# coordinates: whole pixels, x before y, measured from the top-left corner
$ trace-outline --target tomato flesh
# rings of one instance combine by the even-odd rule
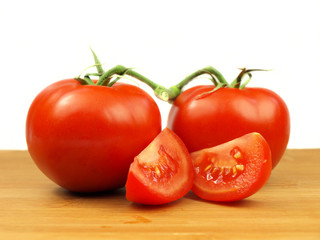
[[[155,205],[168,203],[176,200],[182,197],[191,189],[193,182],[193,177],[194,173],[191,159],[187,149],[179,137],[169,129],[165,128],[139,155],[135,157],[134,162],[131,164],[126,184],[126,198],[130,201],[143,204]]]
[[[207,200],[228,202],[240,200],[248,197],[255,193],[265,185],[270,176],[272,169],[271,151],[265,139],[258,133],[250,133],[241,137],[220,145],[210,148],[203,149],[190,154],[194,165],[195,177],[192,191],[199,197]]]

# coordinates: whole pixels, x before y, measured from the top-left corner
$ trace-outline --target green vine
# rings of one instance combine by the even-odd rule
[[[83,85],[93,85],[110,87],[123,77],[127,75],[136,79],[144,83],[150,87],[154,92],[155,96],[164,101],[168,102],[172,102],[180,95],[182,91],[185,86],[196,78],[202,75],[209,75],[210,79],[215,87],[209,94],[221,88],[236,88],[241,89],[245,88],[250,81],[252,77],[251,72],[256,71],[267,71],[269,70],[257,69],[250,69],[242,68],[239,74],[236,79],[229,84],[224,77],[218,70],[211,66],[208,66],[196,71],[189,75],[176,85],[167,88],[154,82],[148,78],[130,68],[127,68],[121,65],[118,65],[106,71],[102,68],[102,64],[93,50],[91,49],[94,59],[95,64],[85,69],[80,75],[75,78],[78,81]],[[92,67],[96,67],[97,73],[87,73],[81,79],[81,75],[85,72]],[[96,84],[90,77],[98,77]],[[244,81],[245,77],[247,79]]]

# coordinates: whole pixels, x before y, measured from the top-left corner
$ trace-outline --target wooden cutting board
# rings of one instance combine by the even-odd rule
[[[68,239],[84,239],[88,240],[103,239],[159,239],[163,240],[172,239],[314,239],[320,240],[320,149],[310,149],[308,150],[288,150],[278,166],[274,169],[271,177],[266,186],[257,193],[249,198],[235,203],[224,204],[203,201],[190,192],[183,198],[170,204],[156,207],[133,204],[125,199],[125,190],[123,189],[109,193],[90,195],[73,194],[59,187],[45,177],[35,165],[26,151],[0,151],[0,239],[6,240],[17,239],[29,240]]]

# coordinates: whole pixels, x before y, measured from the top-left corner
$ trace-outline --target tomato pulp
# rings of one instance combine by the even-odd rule
[[[271,149],[273,168],[277,165],[286,149],[290,133],[290,120],[288,108],[283,100],[275,93],[270,90],[263,88],[252,88],[246,87],[243,89],[224,87],[210,93],[209,92],[213,90],[214,86],[196,86],[181,93],[174,102],[170,111],[168,118],[168,127],[174,131],[183,141],[190,152],[191,152],[221,144],[251,132],[258,132],[266,139]]]
[[[143,204],[156,205],[168,203],[176,200],[182,197],[191,189],[193,182],[193,175],[194,175],[192,163],[187,149],[179,137],[169,129],[165,128],[151,143],[148,147],[141,152],[135,159],[130,168],[126,185],[126,195],[127,199],[134,202]]]
[[[211,148],[204,149],[191,153],[191,157],[194,165],[195,174],[195,178],[192,190],[195,194],[204,199],[214,201],[222,201],[227,202],[240,200],[248,197],[255,193],[265,185],[270,176],[272,168],[271,155],[270,149],[264,138],[258,133],[250,133],[228,142]]]
[[[44,89],[34,100],[29,109],[26,124],[26,137],[29,153],[36,164],[45,175],[62,187],[72,191],[81,192],[94,192],[118,188],[124,186],[126,180],[129,167],[135,156],[145,148],[158,134],[161,130],[161,119],[159,110],[154,100],[144,90],[132,85],[116,83],[111,87],[92,85],[82,85],[74,79],[67,79],[55,83]]]

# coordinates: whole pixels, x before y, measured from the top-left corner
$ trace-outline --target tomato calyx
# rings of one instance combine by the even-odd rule
[[[202,94],[197,98],[201,98],[216,91],[221,88],[236,88],[241,89],[245,88],[250,81],[252,77],[251,72],[256,71],[270,71],[263,69],[252,69],[240,68],[241,71],[234,81],[229,84],[224,77],[218,70],[211,66],[206,67],[201,69],[189,75],[179,83],[171,87],[167,90],[169,93],[169,98],[166,102],[172,102],[182,93],[182,88],[196,78],[200,76],[205,74],[209,75],[210,79],[215,87],[214,87],[212,91]],[[243,82],[245,77],[249,78]]]
[[[78,81],[83,85],[91,85],[106,86],[110,87],[120,79],[126,75],[132,76],[139,80],[140,80],[151,86],[153,88],[155,88],[159,85],[154,83],[149,79],[134,71],[130,68],[127,68],[121,65],[118,65],[106,71],[102,68],[102,65],[100,61],[94,51],[91,49],[94,58],[95,64],[86,68],[80,75],[75,78]],[[96,67],[97,72],[95,73],[86,73],[82,79],[81,76],[88,69],[92,67]],[[91,80],[91,76],[98,77],[98,80],[95,82]]]
[[[86,68],[81,74],[74,78],[76,80],[82,85],[91,85],[111,87],[113,85],[119,80],[127,76],[132,77],[144,83],[150,87],[154,92],[155,96],[164,101],[167,101],[172,98],[171,93],[168,89],[154,82],[148,78],[130,68],[128,68],[122,65],[118,65],[106,71],[102,68],[102,64],[93,50],[91,49],[94,58],[95,64]],[[83,74],[91,67],[96,67],[97,73],[89,73]],[[93,81],[90,77],[98,77],[98,81]],[[84,76],[82,77],[80,76],[84,74]]]
[[[256,71],[269,71],[271,70],[261,69],[252,69],[240,68],[241,71],[237,77],[228,87],[241,89],[245,88],[250,81],[252,77],[252,76],[251,72]],[[247,76],[248,76],[248,79],[244,82],[243,83],[243,79]]]

